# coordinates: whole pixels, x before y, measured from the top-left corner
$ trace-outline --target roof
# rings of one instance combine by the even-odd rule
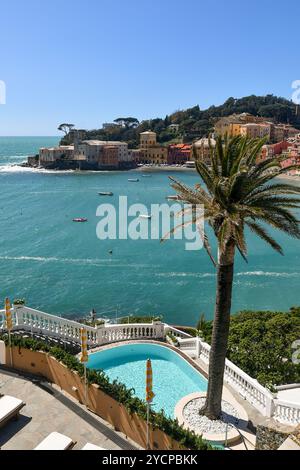
[[[214,147],[216,146],[216,140],[212,138],[202,138],[200,139],[194,143],[194,146],[198,147],[202,146],[207,147],[209,147],[209,142],[211,146]]]
[[[147,131],[140,133],[140,135],[156,135],[156,133],[152,131]]]
[[[109,141],[91,140],[86,140],[82,141],[83,144],[92,145],[97,145],[101,146],[106,145],[129,145],[125,142],[119,141]]]

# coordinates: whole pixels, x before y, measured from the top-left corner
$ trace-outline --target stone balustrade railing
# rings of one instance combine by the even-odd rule
[[[83,326],[87,329],[88,341],[88,346],[93,346],[97,345],[97,328],[95,328],[83,325],[81,323],[43,312],[27,307],[17,307],[12,309],[14,330],[24,330],[34,334],[45,335],[65,341],[71,341],[79,344],[81,340],[80,331]],[[0,311],[0,330],[2,325],[2,329],[5,325],[4,318],[4,311]]]
[[[273,417],[280,422],[294,424],[300,423],[300,405],[276,399],[272,393],[260,384],[257,380],[252,378],[233,363],[227,359],[225,366],[224,381],[228,384],[261,413],[265,416],[269,417]],[[207,365],[209,364],[210,345],[204,342],[199,338],[191,338],[188,340],[180,340],[180,349],[191,349],[194,342],[194,350],[197,356]]]
[[[275,399],[274,402],[274,410],[273,417],[277,420],[283,423],[288,424],[299,424],[300,422],[300,405],[298,404],[292,404],[283,400]]]
[[[172,326],[165,323],[164,326],[164,333],[165,335],[169,333],[170,333],[177,338],[183,338],[181,339],[188,338],[193,338],[192,336],[187,333],[176,328]]]
[[[81,340],[80,335],[80,331],[82,327],[86,327],[88,338],[88,346],[93,347],[109,343],[133,339],[162,339],[164,336],[164,324],[160,322],[154,322],[151,324],[131,324],[105,325],[98,327],[87,326],[75,321],[48,314],[28,307],[15,307],[12,311],[14,330],[24,330],[36,335],[47,335],[51,337],[60,339],[62,341],[71,341],[79,344]],[[5,313],[3,309],[0,313],[0,330],[5,328]]]
[[[202,341],[199,337],[195,338],[169,325],[159,322],[139,324],[125,324],[105,325],[98,327],[92,327],[73,321],[26,307],[15,307],[12,311],[14,330],[24,330],[33,334],[49,336],[65,341],[70,341],[80,344],[80,328],[86,327],[88,335],[88,346],[93,347],[100,346],[105,344],[127,340],[148,339],[163,339],[167,333],[171,333],[179,339],[179,348],[185,350],[190,350],[194,348],[195,356],[208,365],[209,363],[210,345]],[[272,393],[230,361],[226,360],[224,380],[228,384],[265,416],[274,418],[281,422],[293,424],[300,423],[300,405],[276,399]],[[5,311],[0,310],[0,331],[5,328]]]
[[[127,340],[144,339],[162,339],[164,336],[164,325],[160,322],[155,322],[151,324],[147,323],[131,324],[124,324],[106,325],[98,328],[97,333],[97,341],[99,345]]]
[[[226,358],[224,377],[225,382],[231,386],[244,398],[249,402],[265,416],[271,416],[273,409],[273,394],[259,383],[257,380],[252,378],[233,363]],[[207,364],[209,364],[210,345],[200,340],[199,357]]]

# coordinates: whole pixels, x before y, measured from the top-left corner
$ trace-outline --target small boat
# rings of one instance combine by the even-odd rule
[[[177,195],[169,195],[171,196],[167,196],[166,199],[169,200],[178,200],[181,198]]]
[[[99,192],[98,194],[101,196],[113,196],[113,192]]]
[[[152,177],[152,175],[148,174],[150,175],[144,174],[141,176],[145,178],[148,177]]]
[[[83,223],[81,222],[86,222],[89,220],[86,218],[74,218],[73,221],[74,222]]]
[[[133,179],[132,177],[132,179],[128,179],[129,182],[139,182],[139,179],[137,178]]]
[[[142,214],[138,217],[145,219],[151,219],[152,216],[150,215],[144,214]]]

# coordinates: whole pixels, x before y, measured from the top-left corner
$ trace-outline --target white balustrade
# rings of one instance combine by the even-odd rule
[[[44,335],[56,338],[65,341],[71,341],[76,343],[80,343],[80,328],[85,327],[87,331],[88,341],[88,346],[95,346],[120,341],[135,339],[162,339],[164,336],[164,325],[160,322],[154,322],[150,324],[128,324],[106,325],[99,327],[93,327],[84,325],[78,322],[52,315],[26,307],[19,307],[12,310],[14,330],[24,330],[33,334]],[[5,328],[5,313],[2,309],[0,312],[0,330]]]
[[[87,329],[88,343],[90,347],[127,340],[150,339],[156,340],[164,338],[168,332],[177,337],[180,349],[195,351],[195,355],[208,365],[209,363],[210,345],[204,342],[198,337],[194,337],[171,326],[160,322],[137,324],[108,324],[98,327],[92,327],[70,320],[29,308],[24,306],[12,309],[13,330],[22,330],[36,334],[58,338],[63,341],[71,341],[79,344],[81,340],[80,335],[80,330],[83,326]],[[230,361],[226,359],[224,379],[227,383],[265,416],[274,418],[283,423],[296,424],[300,423],[300,405],[275,398],[272,393]],[[5,310],[0,310],[0,331],[5,329],[6,325],[5,316]]]
[[[12,308],[14,330],[24,330],[33,334],[51,336],[49,337],[58,338],[64,341],[71,341],[79,344],[81,340],[80,334],[80,330],[83,326],[87,329],[88,343],[91,347],[97,344],[97,329],[92,327],[87,326],[74,321],[63,318],[26,307],[18,307],[13,309]],[[4,311],[0,311],[0,316],[0,328],[5,328],[5,321],[1,327],[1,319],[4,314],[5,317]]]
[[[274,410],[273,417],[278,421],[282,423],[289,424],[300,424],[300,406],[299,404],[287,402],[283,400],[275,399],[274,402]]]
[[[188,338],[193,338],[191,335],[174,327],[169,325],[165,323],[164,326],[164,333],[165,335],[169,333],[170,333],[177,338],[183,338],[181,339]]]
[[[98,345],[127,340],[142,339],[162,339],[164,336],[164,327],[162,323],[159,322],[155,322],[150,324],[145,323],[135,324],[124,324],[106,325],[98,328],[97,335],[97,341]]]

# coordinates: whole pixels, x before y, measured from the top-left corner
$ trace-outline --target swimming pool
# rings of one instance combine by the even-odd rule
[[[92,369],[103,370],[112,381],[116,380],[135,390],[135,395],[145,401],[146,361],[149,357],[152,361],[153,377],[153,389],[155,396],[153,403],[153,409],[156,411],[163,409],[166,415],[173,418],[174,416],[174,409],[178,401],[185,396],[194,392],[205,392],[207,389],[207,380],[186,361],[178,354],[169,348],[160,345],[143,343],[138,343],[114,347],[106,350],[90,354],[87,367]]]

